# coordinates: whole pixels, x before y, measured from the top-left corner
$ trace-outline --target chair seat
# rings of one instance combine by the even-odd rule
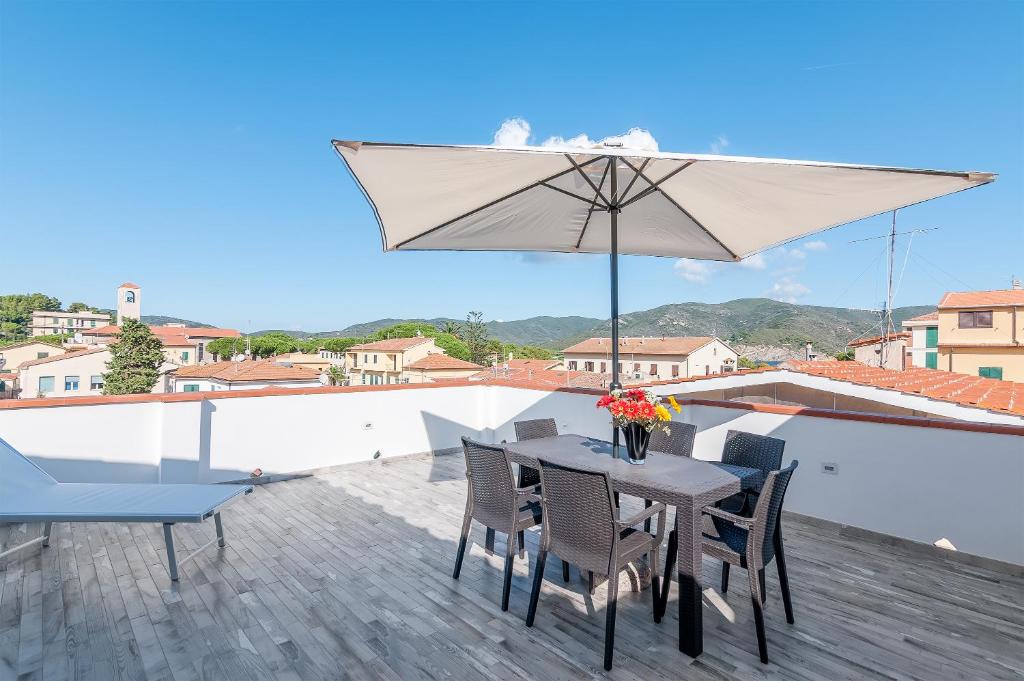
[[[623,564],[641,556],[650,551],[655,539],[651,534],[635,528],[627,528],[621,532],[617,547],[620,559],[618,563]]]
[[[539,502],[531,501],[523,505],[520,510],[516,522],[516,530],[526,529],[542,523],[542,508]]]

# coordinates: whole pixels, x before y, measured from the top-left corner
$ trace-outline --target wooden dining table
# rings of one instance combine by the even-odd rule
[[[626,461],[624,451],[616,458],[611,442],[578,435],[567,434],[504,444],[509,460],[522,465],[537,467],[540,459],[560,465],[608,473],[615,491],[676,507],[676,527],[678,539],[676,562],[679,588],[679,650],[693,657],[700,656],[703,647],[702,614],[702,509],[745,489],[756,488],[763,475],[760,470],[719,464],[686,457],[650,452],[644,465],[634,465]],[[665,575],[665,593],[667,599],[669,575]]]

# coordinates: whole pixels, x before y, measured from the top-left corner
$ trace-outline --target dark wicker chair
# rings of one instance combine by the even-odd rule
[[[522,531],[541,523],[542,515],[540,497],[535,494],[536,488],[519,489],[514,486],[511,466],[502,447],[481,444],[463,436],[463,442],[468,483],[467,502],[453,574],[454,580],[459,578],[471,525],[473,518],[487,527],[507,534],[501,607],[502,611],[507,611],[517,539]]]
[[[780,470],[786,442],[780,439],[741,431],[730,430],[727,433],[722,455],[722,463],[758,469],[766,475],[771,472]],[[728,512],[748,517],[756,505],[764,480],[756,489],[741,492],[718,503],[718,507]],[[730,565],[726,562],[722,565],[721,588],[723,594],[728,592],[728,586]],[[782,551],[781,528],[777,528],[776,537],[780,554]]]
[[[606,613],[604,668],[610,671],[612,663],[619,572],[630,562],[648,554],[652,573],[652,595],[655,613],[658,608],[659,579],[657,575],[658,554],[665,528],[665,505],[657,503],[630,518],[621,520],[613,497],[610,479],[607,474],[556,465],[541,460],[540,464],[542,503],[544,518],[541,545],[534,571],[534,580],[526,622],[528,627],[534,624],[547,554],[551,552],[587,571],[608,576],[608,599]],[[635,526],[657,515],[657,536],[638,530]]]
[[[666,434],[663,430],[657,429],[652,432],[649,445],[649,451],[659,452],[691,458],[697,431],[697,425],[681,422],[673,422],[669,424],[670,433]]]
[[[782,553],[775,551],[779,545],[776,540],[785,493],[798,462],[794,461],[785,470],[769,472],[751,517],[739,515],[711,505],[703,509],[704,513],[710,516],[717,532],[717,538],[704,533],[702,548],[705,553],[721,560],[727,565],[736,565],[747,570],[761,662],[768,662],[763,610],[765,599],[765,566],[775,559],[778,565],[781,589],[788,623],[793,624],[789,587]]]

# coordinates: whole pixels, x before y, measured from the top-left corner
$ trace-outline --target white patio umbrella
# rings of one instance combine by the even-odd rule
[[[610,254],[612,385],[619,387],[618,296],[618,254],[630,254],[733,261],[817,232],[994,181],[993,173],[942,171],[775,159],[655,152],[602,144],[594,148],[421,145],[333,140],[333,144],[376,213],[384,250],[534,251]]]

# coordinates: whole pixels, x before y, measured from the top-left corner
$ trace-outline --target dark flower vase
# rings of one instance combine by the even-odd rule
[[[624,443],[627,451],[628,459],[628,463],[636,465],[643,465],[646,461],[648,447],[652,433],[639,424],[631,424],[627,426],[619,427],[624,437]]]

